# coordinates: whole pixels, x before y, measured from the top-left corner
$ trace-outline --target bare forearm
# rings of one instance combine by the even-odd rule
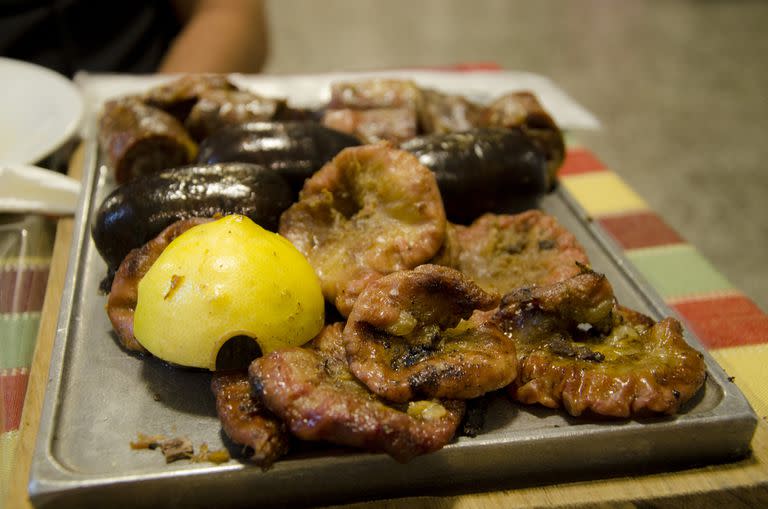
[[[172,44],[159,69],[163,73],[196,72],[238,72],[251,73],[260,71],[266,58],[268,39],[264,8],[261,0],[201,0],[196,2],[180,1],[180,14],[188,18],[183,30]]]

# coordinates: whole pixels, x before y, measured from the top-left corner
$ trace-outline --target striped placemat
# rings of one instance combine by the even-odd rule
[[[54,221],[38,216],[9,217],[0,227],[0,397],[2,404],[0,411],[0,493],[4,492],[4,486],[13,468],[23,405],[29,374],[29,370],[37,336],[42,306],[48,277],[55,225]]]
[[[621,247],[631,262],[711,353],[744,393],[759,416],[765,419],[768,412],[768,316],[764,314],[753,301],[740,292],[724,277],[690,244],[649,208],[646,202],[587,149],[572,143],[560,173],[561,183],[575,198],[586,211]]]

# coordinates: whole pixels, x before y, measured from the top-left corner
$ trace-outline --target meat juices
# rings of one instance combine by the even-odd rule
[[[233,442],[250,448],[252,452],[250,459],[263,468],[267,468],[288,452],[290,437],[284,424],[266,409],[258,399],[252,396],[247,372],[217,373],[213,375],[211,388],[216,398],[216,409],[224,431]]]
[[[444,208],[434,175],[412,155],[385,144],[346,148],[305,182],[298,201],[281,215],[279,233],[290,240],[308,259],[320,278],[324,297],[335,305],[343,317],[348,315],[358,295],[368,284],[386,274],[415,267],[431,259],[443,243],[446,223]]]
[[[506,386],[516,377],[517,363],[514,345],[495,324],[478,320],[470,320],[457,328],[461,320],[469,319],[475,310],[487,311],[498,306],[498,296],[486,293],[471,281],[455,270],[434,265],[422,265],[413,270],[390,274],[370,284],[355,303],[344,330],[344,344],[350,369],[371,391],[390,401],[403,402],[421,398],[469,399]]]
[[[423,401],[411,403],[404,411],[389,405],[375,396],[350,373],[344,361],[339,358],[341,351],[342,324],[338,323],[326,327],[310,348],[289,348],[275,351],[254,361],[249,368],[249,376],[255,392],[269,409],[284,421],[294,435],[303,440],[320,440],[376,452],[385,452],[398,461],[405,462],[416,456],[438,450],[451,441],[463,416],[465,405],[462,401]]]
[[[463,273],[486,291],[504,294],[521,287],[551,284],[579,274],[584,266],[589,264],[587,254],[573,235],[559,224],[555,218],[537,210],[532,210],[514,215],[485,214],[468,226],[449,225],[445,245],[432,263],[452,267]]]
[[[702,354],[685,343],[680,322],[670,317],[655,323],[650,318],[616,304],[612,289],[605,276],[589,271],[551,286],[524,288],[505,296],[495,319],[516,345],[520,369],[518,377],[509,388],[510,394],[518,401],[528,404],[538,403],[551,408],[562,407],[574,417],[585,413],[624,418],[654,414],[673,414],[699,390],[706,378],[706,370]]]
[[[133,332],[134,316],[138,298],[138,283],[148,271],[166,247],[177,237],[194,226],[211,221],[209,218],[192,218],[176,222],[165,228],[158,236],[139,248],[132,249],[120,265],[115,275],[107,301],[107,314],[122,346],[128,350],[144,353],[148,352],[136,339]]]

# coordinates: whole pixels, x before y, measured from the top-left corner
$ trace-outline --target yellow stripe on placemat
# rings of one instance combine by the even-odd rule
[[[609,171],[588,173],[566,176],[561,179],[561,183],[591,216],[602,216],[649,209],[647,203],[615,174]]]
[[[14,467],[14,463],[19,436],[19,430],[0,433],[0,505],[2,505],[8,488],[8,482]]]
[[[745,395],[760,418],[766,418],[768,414],[768,370],[768,344],[760,344],[712,350],[709,351],[715,359],[723,368],[729,376],[733,377],[736,384]]]

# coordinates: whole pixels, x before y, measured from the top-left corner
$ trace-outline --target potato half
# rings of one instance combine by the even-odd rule
[[[244,216],[232,215],[212,222],[193,227],[170,243],[139,283],[134,322],[134,336],[151,354],[174,364],[215,370],[217,354],[224,343],[234,336],[249,336],[257,342],[263,353],[285,346],[301,345],[314,337],[322,328],[324,321],[324,302],[318,277],[303,255],[286,239],[262,228]]]

